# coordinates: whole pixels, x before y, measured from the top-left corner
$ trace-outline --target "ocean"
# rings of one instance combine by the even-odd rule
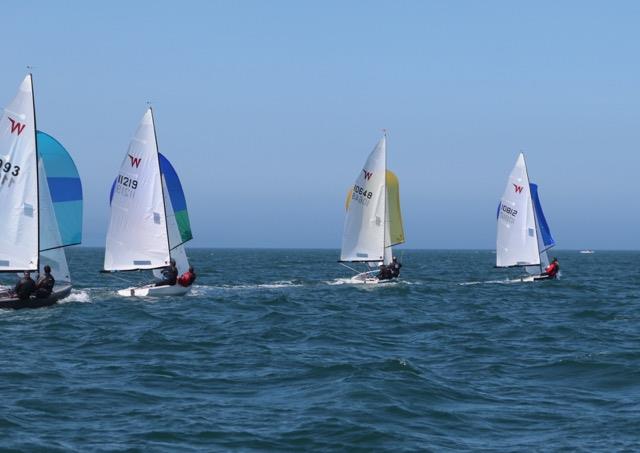
[[[345,284],[352,272],[337,263],[338,250],[188,250],[199,277],[191,294],[184,298],[136,299],[115,297],[114,290],[149,279],[149,273],[100,274],[103,249],[77,248],[67,251],[75,287],[72,296],[59,305],[37,310],[0,311],[3,343],[0,354],[0,451],[193,452],[227,450],[256,451],[613,451],[640,450],[640,252],[600,252],[587,256],[574,251],[556,251],[563,272],[559,280],[533,283],[507,283],[518,271],[495,269],[492,251],[397,251],[403,262],[401,281],[377,286]]]

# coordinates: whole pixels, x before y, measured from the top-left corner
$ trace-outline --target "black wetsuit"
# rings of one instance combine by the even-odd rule
[[[401,263],[397,261],[393,261],[390,265],[393,278],[395,278],[399,277],[400,269],[402,266],[402,264]]]
[[[379,280],[383,280],[392,279],[393,275],[392,271],[389,266],[382,265],[380,268],[380,272],[378,273],[377,277]]]
[[[164,278],[160,281],[155,284],[155,286],[171,286],[175,285],[177,280],[178,274],[177,268],[174,266],[168,266],[161,272]]]
[[[53,290],[55,284],[55,280],[51,274],[45,274],[40,276],[36,284],[35,298],[46,298],[50,296]]]
[[[28,300],[31,295],[36,289],[36,285],[34,281],[29,277],[23,277],[18,282],[15,287],[15,292],[17,297],[21,300]]]

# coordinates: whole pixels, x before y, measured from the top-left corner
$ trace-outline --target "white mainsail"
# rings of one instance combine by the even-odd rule
[[[359,174],[352,189],[344,226],[340,261],[351,262],[376,262],[383,261],[385,253],[385,243],[389,245],[386,224],[388,220],[386,211],[386,137],[383,136],[369,156],[363,168]]]
[[[39,212],[36,131],[32,79],[29,73],[22,82],[15,98],[4,110],[0,118],[0,209],[2,213],[2,221],[0,225],[0,271],[37,270],[39,261]]]
[[[121,165],[119,174],[116,181],[111,202],[111,214],[106,243],[104,270],[114,271],[157,268],[168,265],[170,258],[169,245],[164,198],[152,110],[149,108],[143,117]]]
[[[539,270],[540,260],[540,253],[537,226],[531,196],[531,192],[524,154],[521,152],[510,175],[499,207],[497,223],[496,261],[497,267],[522,266],[528,266],[535,265]]]

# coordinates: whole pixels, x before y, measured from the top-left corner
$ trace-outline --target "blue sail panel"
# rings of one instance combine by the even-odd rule
[[[185,197],[179,178],[175,170],[169,161],[159,152],[159,158],[161,171],[165,179],[167,189],[182,241],[185,242],[192,239],[192,235]]]
[[[547,222],[543,212],[539,198],[538,192],[538,188],[537,184],[530,183],[530,187],[532,199],[534,205],[535,213],[543,242],[545,249],[555,245],[555,242],[551,234],[550,229]]]
[[[83,198],[81,181],[75,163],[67,151],[55,138],[38,130],[36,136],[37,141],[38,153],[43,161],[50,193],[63,246],[79,244],[82,239]]]

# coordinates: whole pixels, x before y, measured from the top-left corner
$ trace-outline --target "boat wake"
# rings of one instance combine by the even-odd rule
[[[70,295],[63,299],[58,301],[58,304],[61,304],[73,302],[77,302],[84,303],[91,302],[92,300],[90,296],[89,291],[85,290],[77,290],[73,289]]]
[[[349,278],[336,278],[336,279],[324,282],[325,284],[334,286],[337,285],[351,285],[372,287],[383,286],[394,286],[402,284],[407,284],[409,285],[418,283],[413,282],[409,282],[402,280],[396,280],[380,282],[373,283],[355,279]]]
[[[480,281],[462,282],[457,285],[464,286],[478,285],[489,284],[506,284],[521,283],[524,281],[520,279],[506,279],[502,280],[496,280]],[[523,282],[527,282],[526,280]]]
[[[192,296],[206,296],[212,291],[220,292],[229,291],[235,291],[263,289],[276,289],[300,287],[305,286],[301,283],[296,281],[286,280],[276,281],[267,283],[255,284],[225,285],[194,285],[190,293]]]

